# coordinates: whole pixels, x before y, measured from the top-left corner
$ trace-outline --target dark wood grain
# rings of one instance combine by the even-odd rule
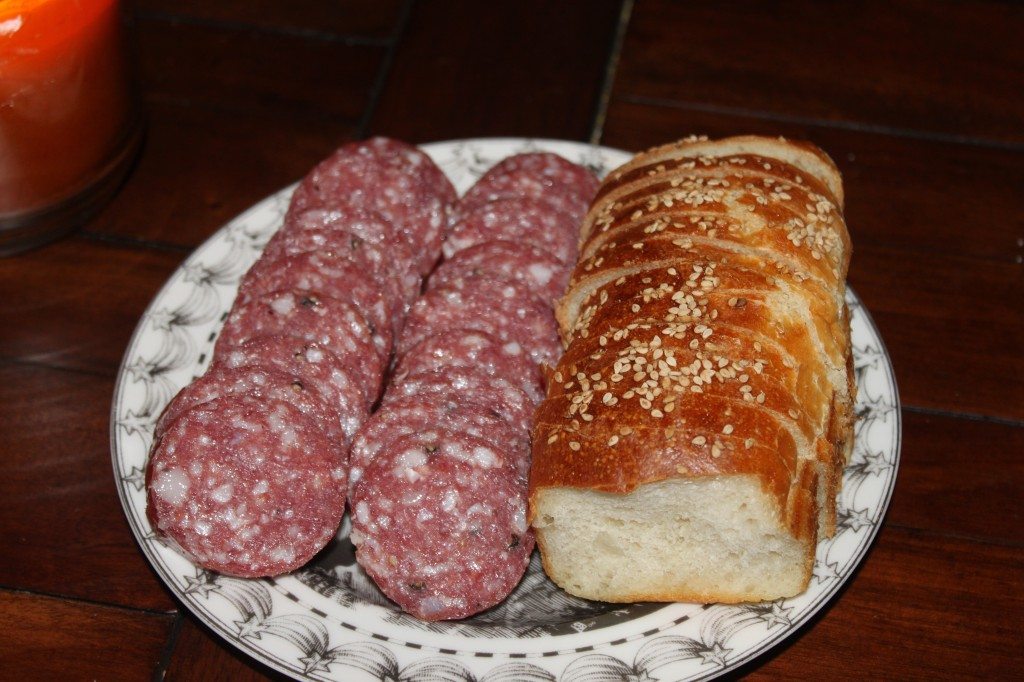
[[[27,365],[0,363],[0,403],[5,405],[0,437],[0,546],[4,547],[0,570],[0,585],[145,609],[173,611],[176,606],[148,566],[130,534],[113,484],[109,439],[110,403],[114,382],[109,378]]]
[[[1024,575],[1024,555],[1019,548],[944,538],[921,532],[886,527],[881,532],[871,553],[840,598],[814,624],[769,657],[746,669],[756,679],[1006,679],[1016,676],[1020,661],[1019,626],[1024,620],[1024,601],[1019,591],[1012,588]]]
[[[193,248],[235,216],[268,195],[296,181],[337,146],[355,136],[355,125],[343,120],[320,120],[312,123],[301,116],[290,117],[192,107],[168,102],[149,102],[148,107],[149,128],[146,143],[132,177],[112,203],[85,229],[89,233],[152,241]]]
[[[585,3],[513,2],[480,3],[463,0],[456,2],[416,2],[371,122],[370,131],[419,142],[480,136],[537,136],[583,140],[589,136],[619,14],[620,1],[606,0]]]
[[[1019,5],[1001,2],[950,3],[912,0],[847,3],[781,2],[686,3],[658,0],[635,3],[614,90],[617,97],[656,99],[759,112],[778,117],[810,118],[873,128],[911,130],[953,137],[978,138],[1020,144],[1023,140],[1024,99],[1006,94],[1017,91],[1024,61],[1018,38],[1024,31],[1024,11]]]
[[[0,642],[0,675],[7,679],[56,680],[148,680],[158,665],[174,619],[172,615],[153,614],[21,593],[0,589],[0,616],[4,629]]]
[[[183,621],[164,679],[175,682],[186,682],[192,680],[199,682],[213,679],[237,682],[254,682],[268,680],[282,682],[290,678],[247,656],[190,616],[186,616]]]
[[[318,118],[336,118],[350,122],[358,121],[368,103],[369,92],[384,54],[384,48],[373,46],[352,46],[340,41],[312,40],[300,36],[247,30],[241,28],[142,18],[135,25],[139,76],[146,98],[225,108],[241,112],[284,113],[313,124]]]
[[[149,302],[184,257],[185,253],[137,247],[126,247],[75,237],[3,262],[0,268],[0,358],[13,359],[98,373],[109,378],[113,377],[132,333]]]
[[[235,26],[257,27],[263,31],[295,34],[321,40],[333,38],[339,40],[364,38],[382,41],[392,38],[406,0],[346,0],[342,2],[324,2],[320,0],[292,0],[286,3],[275,0],[244,0],[209,2],[205,0],[133,0],[131,7],[137,17],[144,19],[154,17],[213,22]]]
[[[938,415],[903,412],[903,447],[897,483],[887,517],[888,523],[904,527],[927,530],[933,533],[1010,544],[1024,549],[1024,513],[1017,499],[1024,488],[1024,428],[979,420],[967,420]]]
[[[1024,215],[1017,208],[1020,187],[1024,185],[1024,154],[1016,151],[842,129],[827,126],[713,112],[681,106],[648,105],[613,99],[607,113],[602,143],[635,151],[694,134],[704,134],[715,138],[741,134],[779,135],[812,141],[831,155],[842,173],[846,195],[846,216],[854,241],[854,259],[861,245],[877,245],[917,252],[954,254],[1017,263],[1024,255]]]
[[[1024,420],[1024,331],[1024,321],[1019,313],[1024,294],[1024,279],[1020,265],[936,254],[913,254],[877,247],[856,248],[849,281],[874,317],[892,360],[902,400],[911,405]]]

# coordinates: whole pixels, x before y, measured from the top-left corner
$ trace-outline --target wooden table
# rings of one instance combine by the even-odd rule
[[[537,136],[596,142],[632,150],[691,134],[767,133],[814,140],[831,154],[845,174],[848,220],[855,246],[850,282],[872,312],[892,356],[903,404],[902,464],[892,504],[871,554],[840,597],[788,642],[741,670],[755,677],[1009,677],[1022,661],[1024,538],[1021,493],[1024,488],[1024,168],[1024,9],[1000,2],[737,3],[595,0],[590,2],[264,1],[137,0],[131,6],[149,134],[137,166],[118,197],[82,231],[57,243],[0,263],[0,677],[44,679],[260,679],[273,673],[229,648],[179,608],[137,549],[117,500],[109,457],[109,407],[119,361],[144,307],[187,254],[233,215],[298,177],[341,142],[380,133],[417,142],[480,136]]]

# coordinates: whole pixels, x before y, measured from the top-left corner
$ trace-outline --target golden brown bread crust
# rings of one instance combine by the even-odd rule
[[[802,571],[809,579],[816,537],[835,532],[835,496],[853,443],[853,377],[844,290],[852,246],[841,213],[843,196],[840,176],[828,156],[812,145],[771,138],[745,137],[716,141],[685,141],[650,150],[613,172],[602,185],[581,230],[581,258],[557,311],[567,350],[551,378],[548,396],[537,412],[530,500],[541,490],[565,487],[620,493],[668,479],[750,474],[776,502],[786,528],[809,548]],[[731,596],[677,591],[668,594],[629,594],[627,598],[728,600]],[[543,557],[547,554],[544,532],[537,530]]]

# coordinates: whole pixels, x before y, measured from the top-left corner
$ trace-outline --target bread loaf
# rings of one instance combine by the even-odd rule
[[[580,259],[557,312],[567,351],[552,374],[548,393],[537,412],[529,510],[547,574],[560,586],[576,596],[607,601],[759,601],[795,595],[807,588],[818,538],[835,533],[835,498],[853,441],[853,379],[845,289],[851,246],[842,215],[843,198],[840,174],[827,154],[810,144],[752,136],[711,141],[693,138],[647,151],[608,175],[582,226]]]

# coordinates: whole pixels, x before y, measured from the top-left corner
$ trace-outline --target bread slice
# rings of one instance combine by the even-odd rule
[[[844,291],[851,244],[841,215],[842,189],[839,173],[825,154],[809,144],[749,136],[718,141],[688,140],[644,152],[606,178],[581,230],[581,259],[557,311],[567,351],[552,375],[548,395],[537,411],[530,515],[549,577],[577,596],[608,601],[662,600],[755,601],[799,594],[809,581],[817,539],[835,532],[835,499],[852,442],[853,385]]]

